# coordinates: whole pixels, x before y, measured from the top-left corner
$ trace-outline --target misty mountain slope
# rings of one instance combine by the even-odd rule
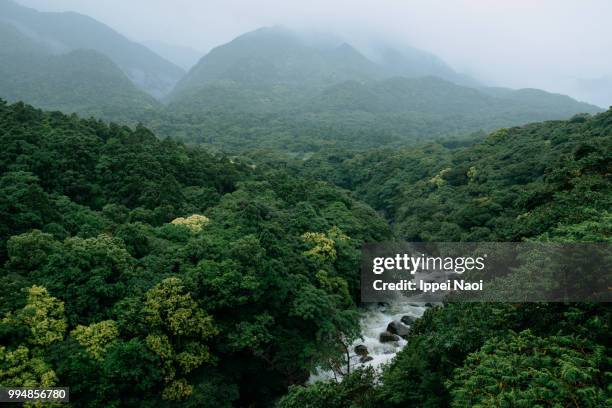
[[[160,98],[167,94],[184,73],[182,69],[159,56],[142,45],[133,42],[109,27],[87,16],[72,12],[40,12],[20,5],[10,0],[0,0],[0,21],[11,23],[30,38],[44,44],[55,54],[62,54],[78,49],[92,49],[109,57],[139,88],[156,97]]]
[[[327,84],[344,79],[367,79],[375,73],[375,65],[346,43],[336,48],[326,49],[315,48],[306,44],[293,32],[282,27],[266,27],[242,35],[228,43],[215,48],[200,61],[176,86],[176,93],[188,88],[198,87],[215,81],[228,80],[248,85],[275,84],[279,83],[300,85],[309,84]]]
[[[194,93],[192,98],[184,98],[170,104],[167,111],[169,118],[149,124],[165,136],[174,135],[191,142],[213,145],[227,151],[238,152],[248,149],[268,148],[296,152],[315,151],[326,148],[348,148],[366,149],[382,146],[397,146],[409,141],[434,139],[440,137],[465,136],[482,130],[486,131],[538,121],[556,119],[566,119],[578,113],[595,113],[601,111],[598,107],[576,101],[570,98],[541,91],[504,89],[485,92],[480,89],[461,86],[436,77],[409,78],[395,77],[381,80],[363,81],[353,80],[343,81],[314,92],[295,96],[296,88],[278,86],[257,93],[251,88],[236,82],[216,82]],[[248,103],[249,99],[258,103]]]
[[[25,101],[44,108],[69,112],[75,112],[105,118],[112,118],[130,121],[160,107],[159,103],[152,97],[137,88],[109,58],[93,50],[78,50],[60,55],[52,55],[45,46],[29,39],[13,26],[0,23],[0,98],[12,101]]]
[[[448,81],[434,77],[410,78],[398,77],[364,83],[349,81],[327,88],[307,105],[307,109],[313,111],[352,111],[359,110],[375,113],[421,112],[435,114],[481,115],[486,116],[525,115],[526,120],[537,120],[540,116],[548,118],[564,118],[580,112],[595,113],[602,111],[598,107],[577,101],[565,95],[553,94],[535,89],[512,90],[508,89],[496,89],[489,91],[457,85]]]
[[[500,103],[472,88],[462,87],[436,77],[408,78],[401,77],[396,77],[383,80],[363,83],[353,81],[348,81],[326,88],[320,95],[309,102],[305,109],[313,111],[363,111],[375,113],[425,112],[435,114],[444,114],[453,113],[458,114],[484,112],[497,108]]]
[[[325,48],[314,47],[307,44],[290,30],[280,27],[260,28],[240,36],[228,43],[214,49],[200,60],[198,64],[180,81],[168,99],[172,102],[187,106],[194,104],[200,107],[212,106],[224,89],[228,90],[226,99],[234,102],[226,105],[238,108],[262,108],[268,105],[272,108],[282,107],[286,102],[292,102],[314,94],[326,86],[348,79],[365,80],[377,76],[377,66],[348,44]],[[242,101],[234,98],[237,94],[236,89],[243,89]],[[258,107],[252,106],[258,102]],[[215,96],[211,101],[211,94]]]
[[[375,114],[421,113],[425,115],[444,115],[447,119],[459,114],[464,123],[467,115],[475,127],[509,126],[537,120],[565,118],[579,112],[599,112],[595,106],[579,103],[566,96],[550,94],[539,90],[514,90],[484,88],[473,80],[456,72],[435,55],[412,48],[395,49],[381,44],[378,51],[373,53],[374,63],[349,44],[333,45],[335,38],[319,39],[319,46],[312,46],[303,37],[288,29],[280,27],[260,28],[240,36],[228,43],[212,50],[180,81],[169,97],[170,111],[177,113],[223,112],[280,113],[369,112]],[[446,128],[458,129],[464,127],[450,124]]]

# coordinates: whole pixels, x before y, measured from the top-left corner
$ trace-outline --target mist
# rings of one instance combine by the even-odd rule
[[[334,33],[364,51],[374,42],[382,41],[419,48],[437,55],[459,72],[467,74],[488,85],[516,88],[533,87],[564,94],[605,107],[612,105],[612,28],[608,21],[612,13],[612,2],[601,0],[574,1],[544,0],[536,2],[522,0],[494,2],[484,0],[432,1],[401,0],[363,1],[343,1],[211,0],[203,2],[190,0],[132,0],[128,2],[117,0],[17,0],[22,4],[43,11],[73,11],[88,15],[110,26],[135,41],[146,43],[156,42],[191,48],[201,55],[243,33],[263,26],[280,25],[295,29]]]

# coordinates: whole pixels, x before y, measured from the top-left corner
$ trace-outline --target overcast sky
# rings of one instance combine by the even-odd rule
[[[333,31],[359,41],[372,37],[382,37],[409,44],[438,55],[457,70],[471,75],[490,84],[513,87],[536,87],[552,91],[567,93],[582,99],[588,98],[576,85],[577,80],[608,77],[608,90],[595,89],[608,105],[612,105],[612,0],[345,0],[103,0],[17,0],[22,4],[46,11],[77,11],[100,20],[136,41],[155,40],[205,51],[230,40],[240,34],[260,27],[280,24],[289,27]]]

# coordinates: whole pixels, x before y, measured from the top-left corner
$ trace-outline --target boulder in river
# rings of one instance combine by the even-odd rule
[[[359,363],[365,363],[373,360],[373,357],[372,357],[368,355],[363,355],[365,356],[360,357],[359,361],[361,362]]]
[[[412,316],[407,315],[403,315],[400,320],[403,324],[408,325],[412,325],[416,320],[416,318]]]
[[[409,325],[406,324],[400,321],[396,320],[389,323],[386,330],[391,333],[394,334],[401,336],[407,336],[409,333],[410,329]]]
[[[382,343],[399,341],[400,337],[395,334],[386,331],[379,334],[379,341]]]
[[[363,357],[368,356],[369,352],[366,346],[362,344],[360,344],[356,346],[355,345],[354,350],[355,354]]]

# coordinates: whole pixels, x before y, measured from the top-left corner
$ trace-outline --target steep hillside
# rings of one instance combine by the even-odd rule
[[[62,54],[78,49],[92,49],[110,58],[139,88],[156,97],[160,98],[167,94],[184,73],[182,69],[159,56],[143,46],[129,40],[109,27],[87,16],[72,12],[57,13],[53,12],[41,12],[21,6],[11,0],[0,0],[0,22],[10,23],[19,29],[22,33],[46,46],[53,54]]]
[[[598,107],[577,101],[567,96],[549,93],[535,89],[525,89],[517,90],[494,88],[472,88],[458,85],[436,77],[407,78],[398,77],[378,81],[362,83],[355,81],[344,82],[327,88],[319,95],[311,100],[305,109],[314,112],[339,111],[362,111],[370,113],[420,113],[424,115],[436,115],[451,116],[459,120],[471,120],[483,128],[488,129],[539,120],[567,118],[576,113],[595,113],[601,111]]]
[[[219,98],[211,98],[209,93],[215,94],[225,89],[231,99],[235,89],[242,93],[241,101],[236,100],[233,105],[235,110],[254,109],[281,109],[285,103],[298,101],[330,84],[349,79],[363,80],[376,75],[376,66],[347,43],[328,49],[317,48],[306,44],[293,32],[280,26],[260,29],[243,35],[224,45],[217,47],[199,61],[197,65],[178,83],[169,100],[184,109],[189,109],[191,105],[215,109]]]
[[[0,23],[0,98],[12,101],[25,101],[47,109],[61,110],[67,112],[78,112],[82,114],[131,122],[159,108],[159,104],[154,98],[139,90],[109,58],[93,50],[77,50],[59,55],[52,55],[45,46],[28,38],[10,24]]]

